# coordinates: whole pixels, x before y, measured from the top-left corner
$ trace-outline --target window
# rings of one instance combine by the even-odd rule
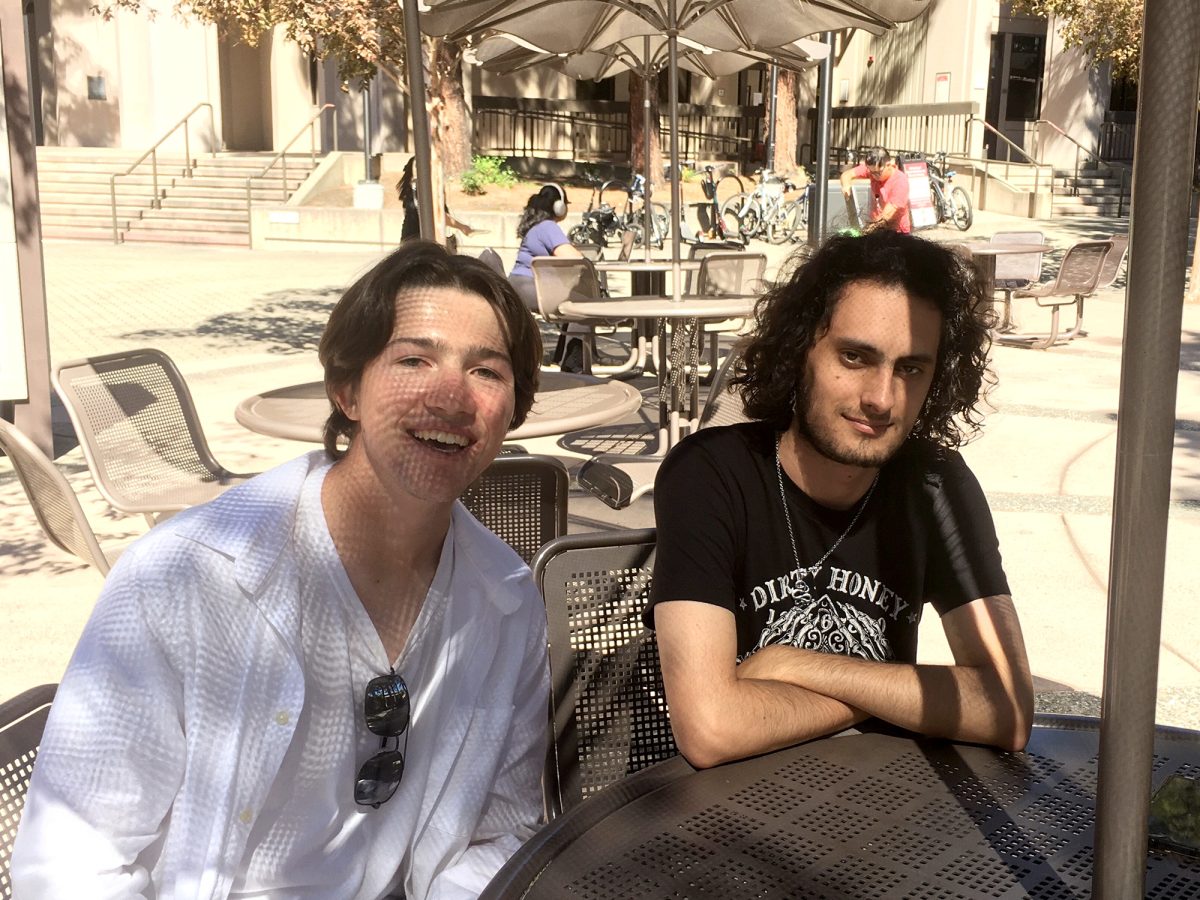
[[[1033,120],[1038,118],[1040,103],[1040,90],[1044,64],[1044,40],[1042,36],[1013,34],[1011,38],[1006,116],[1007,120]]]

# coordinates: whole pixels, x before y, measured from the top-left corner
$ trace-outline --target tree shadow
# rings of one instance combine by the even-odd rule
[[[121,338],[153,344],[178,339],[205,339],[213,347],[228,351],[231,341],[253,345],[255,350],[282,354],[316,350],[332,309],[344,290],[336,286],[306,291],[285,290],[268,293],[259,298],[251,309],[214,315],[192,327],[148,329],[123,334]]]

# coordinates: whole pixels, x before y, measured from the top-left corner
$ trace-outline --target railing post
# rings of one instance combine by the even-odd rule
[[[159,194],[157,160],[157,151],[156,149],[151,152],[152,171],[153,193],[152,208],[161,208]]]
[[[119,239],[117,217],[117,208],[115,183],[116,175],[114,174],[110,176],[110,192],[111,204],[112,222],[113,240],[114,244],[119,244]]]
[[[185,119],[183,125],[185,149],[185,171],[188,178],[193,177],[192,157],[190,151],[189,119]]]

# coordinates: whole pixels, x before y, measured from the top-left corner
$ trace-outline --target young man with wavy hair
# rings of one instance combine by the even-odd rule
[[[694,765],[711,766],[879,720],[912,732],[1020,749],[1028,739],[1032,716],[1031,676],[993,525],[981,488],[956,449],[979,429],[978,403],[987,384],[988,314],[969,267],[948,248],[884,229],[863,237],[833,237],[759,302],[756,332],[749,338],[735,379],[752,422],[702,431],[681,442],[664,463],[655,487],[658,545],[649,622],[656,630],[677,745]],[[938,612],[956,663],[948,666],[916,664],[917,627],[926,602]]]

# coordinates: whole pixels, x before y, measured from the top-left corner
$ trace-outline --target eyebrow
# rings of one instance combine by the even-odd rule
[[[850,338],[845,338],[837,341],[840,348],[856,350],[877,357],[883,356],[882,352],[876,347],[866,342]],[[936,362],[936,357],[923,353],[915,353],[900,357],[897,362],[902,362],[932,364]]]
[[[427,350],[442,351],[449,349],[449,345],[441,340],[425,337],[417,337],[399,336],[391,339],[384,349],[386,350],[398,344],[410,344]],[[467,348],[467,355],[472,358],[481,359],[497,359],[511,364],[511,357],[507,350],[498,348],[492,345],[472,345]]]

